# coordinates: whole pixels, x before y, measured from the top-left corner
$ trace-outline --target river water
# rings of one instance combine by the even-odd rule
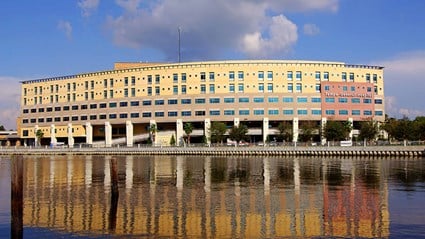
[[[0,238],[10,238],[14,230],[20,231],[23,238],[178,238],[369,238],[425,238],[425,158],[349,158],[275,157],[136,156],[55,156],[47,157],[23,156],[23,181],[22,226],[17,228],[11,219],[14,209],[11,205],[11,179],[14,172],[11,157],[0,157]],[[112,186],[118,186],[118,193],[113,193]]]

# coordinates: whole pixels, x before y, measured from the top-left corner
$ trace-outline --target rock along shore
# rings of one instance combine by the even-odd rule
[[[284,146],[268,147],[252,146],[250,147],[133,147],[89,148],[42,148],[20,147],[16,148],[12,147],[7,148],[5,147],[0,148],[0,155],[198,155],[221,156],[239,155],[242,156],[318,156],[338,156],[393,157],[425,157],[425,146],[376,146],[360,147],[356,146],[344,147],[335,146],[329,147],[294,147]]]

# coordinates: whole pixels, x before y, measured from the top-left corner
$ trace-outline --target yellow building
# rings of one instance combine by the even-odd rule
[[[42,144],[65,142],[71,146],[75,143],[100,144],[107,146],[122,144],[129,146],[147,139],[150,126],[155,124],[158,130],[155,140],[157,144],[168,144],[173,135],[178,144],[182,144],[184,134],[183,125],[189,121],[194,125],[193,137],[195,141],[205,135],[213,121],[225,122],[229,126],[244,124],[248,126],[252,142],[262,142],[278,134],[277,125],[281,122],[287,122],[292,125],[293,141],[297,142],[304,122],[313,122],[321,126],[328,120],[349,120],[356,126],[357,122],[372,119],[379,121],[384,121],[384,93],[383,66],[350,65],[338,62],[298,61],[276,60],[243,60],[239,61],[219,61],[176,63],[116,63],[114,69],[110,70],[26,81],[22,81],[21,114],[18,120],[18,134],[29,143],[37,143],[36,131],[43,132]]]

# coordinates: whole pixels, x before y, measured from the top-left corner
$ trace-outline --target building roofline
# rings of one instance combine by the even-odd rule
[[[297,60],[223,60],[221,61],[204,61],[182,62],[178,63],[178,62],[169,63],[165,62],[115,62],[118,63],[138,63],[141,65],[139,67],[135,66],[123,69],[115,69],[92,72],[81,73],[77,74],[62,76],[37,79],[32,80],[20,81],[20,83],[25,84],[35,83],[49,81],[64,80],[76,78],[85,77],[88,75],[108,74],[109,73],[130,70],[145,69],[149,68],[162,67],[172,67],[186,65],[184,66],[193,65],[202,65],[225,64],[316,64],[337,65],[344,66],[348,68],[354,68],[377,69],[381,70],[385,67],[381,66],[366,65],[356,64],[347,64],[343,62],[321,61]]]

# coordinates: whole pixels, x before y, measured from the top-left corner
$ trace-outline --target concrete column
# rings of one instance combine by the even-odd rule
[[[55,137],[56,132],[55,125],[53,124],[51,124],[50,131],[50,143],[52,146],[56,144],[57,142],[56,135]]]
[[[267,138],[269,134],[269,122],[268,118],[263,118],[263,142],[264,144],[267,140]]]
[[[293,142],[297,142],[298,141],[299,131],[299,121],[297,117],[293,118]]]
[[[91,145],[93,142],[93,128],[90,122],[86,122],[86,143]]]
[[[125,165],[125,173],[126,171],[125,177],[126,175],[125,183],[126,191],[127,193],[131,192],[131,190],[133,186],[133,156],[129,155],[130,156],[126,156]]]
[[[324,145],[326,144],[327,140],[323,133],[326,125],[327,119],[328,118],[324,117],[321,119],[321,123],[320,125],[322,134],[321,135],[321,144]]]
[[[38,125],[35,125],[34,130],[34,141],[35,145],[33,146],[38,146],[39,144],[37,136],[37,132],[39,128]]]
[[[234,126],[238,127],[240,123],[240,122],[239,118],[234,118]]]
[[[183,187],[184,171],[184,160],[183,156],[177,156],[176,159],[176,164],[177,162],[176,169],[176,186],[178,191],[182,191]]]
[[[157,131],[157,126],[156,121],[151,119],[149,125],[149,132],[150,136],[151,134],[150,128],[154,125],[155,125]],[[152,136],[152,145],[156,145],[157,139],[156,135],[157,133],[156,131]]]
[[[349,134],[350,140],[352,140],[353,134],[354,129],[352,129]],[[352,127],[353,125],[353,118],[348,118],[348,120],[351,124]]]
[[[126,139],[127,147],[132,147],[133,145],[133,125],[131,121],[126,121]]]
[[[111,147],[112,145],[112,127],[110,123],[109,122],[105,122],[105,146],[107,147]]]
[[[206,118],[204,121],[204,134],[207,140],[207,141],[208,146],[211,142],[211,134],[210,132],[211,122],[209,118]]]
[[[269,195],[270,193],[270,178],[271,180],[270,173],[270,159],[268,157],[264,157],[263,160],[263,170],[264,188],[264,193],[265,195]]]
[[[183,129],[183,124],[181,119],[178,119],[176,122],[176,142],[178,146],[182,145],[184,144],[183,135],[184,130]]]
[[[73,132],[73,128],[71,123],[69,123],[68,126],[68,145],[71,149],[73,147],[74,143]]]

